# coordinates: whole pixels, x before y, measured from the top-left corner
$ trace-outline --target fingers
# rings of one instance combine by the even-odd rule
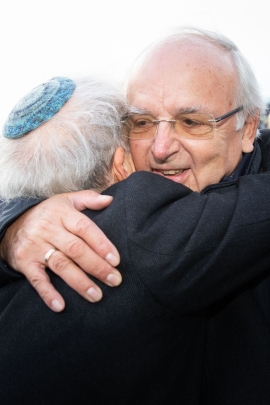
[[[122,277],[118,270],[113,267],[119,263],[119,255],[117,256],[109,251],[114,247],[109,241],[109,246],[104,240],[105,236],[101,230],[90,220],[82,214],[76,212],[76,216],[80,215],[84,223],[83,230],[85,226],[88,234],[80,233],[81,237],[72,234],[73,229],[60,228],[52,235],[51,244],[60,251],[52,254],[49,260],[49,267],[68,283],[70,286],[83,295],[89,287],[89,279],[85,274],[81,273],[80,280],[84,281],[85,288],[83,294],[82,287],[78,288],[78,283],[75,282],[75,278],[71,283],[64,275],[69,273],[72,268],[73,271],[82,269],[86,273],[90,274],[106,284],[110,286],[118,286],[122,281]],[[97,253],[89,247],[88,243],[93,243],[93,232],[96,236],[95,243],[100,245]],[[67,221],[72,228],[73,221],[71,217]],[[108,262],[108,256],[113,265]],[[65,274],[65,265],[68,269]],[[79,275],[78,270],[75,274]],[[87,243],[84,242],[85,238]],[[84,235],[84,241],[82,238]]]
[[[60,277],[72,288],[79,293],[79,294],[92,303],[94,303],[101,300],[103,295],[101,289],[91,280],[87,276],[84,272],[80,269],[67,257],[60,251],[55,250],[48,260],[48,265],[52,271]],[[48,275],[45,270],[45,265],[38,263],[30,263],[24,272],[26,277],[48,307],[55,312],[61,312],[65,307],[65,302],[62,296],[54,287],[51,283]]]
[[[72,193],[53,197],[32,208],[20,217],[9,229],[4,257],[14,269],[24,274],[51,310],[58,312],[64,309],[65,303],[63,297],[55,289],[51,283],[45,270],[45,255],[52,249],[57,249],[61,252],[56,251],[49,258],[49,268],[60,276],[68,285],[89,301],[96,302],[102,298],[102,293],[100,289],[83,271],[93,276],[110,286],[118,286],[122,280],[121,274],[115,267],[120,263],[120,257],[118,251],[99,228],[87,217],[78,210],[89,206],[93,209],[103,208],[111,203],[112,198],[107,196],[101,196],[93,192],[88,191],[84,192]]]
[[[103,295],[101,290],[77,265],[60,251],[55,251],[51,256],[49,262],[49,266],[51,270],[65,281],[70,287],[76,291],[82,296],[89,301],[93,303],[101,300]]]
[[[65,302],[63,298],[50,282],[49,277],[46,272],[44,266],[39,263],[32,263],[27,269],[25,273],[26,277],[30,283],[35,289],[45,303],[49,308],[55,312],[61,312],[65,307]]]
[[[88,247],[96,252],[100,257],[108,262],[111,266],[116,267],[120,262],[120,256],[118,251],[101,230],[88,218],[83,214],[77,211],[77,207],[84,210],[86,206],[93,209],[100,209],[110,204],[112,197],[108,196],[102,196],[92,191],[85,191],[67,194],[68,200],[71,199],[76,206],[76,209],[70,206],[65,206],[66,216],[63,212],[61,219],[63,224],[68,232],[75,235],[84,240]],[[47,238],[54,245],[60,250],[67,254],[67,256],[79,264],[76,258],[78,254],[74,256],[72,252],[72,247],[70,248],[71,252],[70,255],[67,250],[63,250],[61,241],[56,246],[51,239]],[[83,269],[99,279],[97,271],[91,272],[92,266],[87,270],[83,264]],[[119,281],[114,284],[117,285],[121,282]],[[71,241],[71,247],[74,242]],[[56,235],[59,234],[57,229]]]
[[[81,191],[67,194],[67,198],[71,201],[75,208],[79,211],[81,211],[87,208],[94,210],[98,210],[102,209],[106,207],[112,202],[113,198],[114,197],[99,194],[93,191],[89,190],[84,190],[86,191]]]
[[[94,222],[84,215],[74,210],[73,214],[63,218],[63,224],[68,232],[74,235],[76,235],[81,239],[102,258],[106,260],[111,266],[116,267],[120,262],[120,256],[118,251],[112,243],[108,239],[102,231]],[[77,262],[77,257],[79,257],[81,252],[76,250],[82,249],[82,244],[76,245],[74,238],[69,238],[69,242],[70,244],[69,249],[71,256],[69,254],[67,255]],[[86,253],[85,248],[83,254]]]

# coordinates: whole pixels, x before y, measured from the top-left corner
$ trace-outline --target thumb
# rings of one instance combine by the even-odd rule
[[[67,193],[67,197],[68,199],[78,211],[81,211],[87,208],[94,210],[98,210],[102,209],[106,207],[112,202],[113,198],[113,197],[105,195],[102,195],[96,192],[89,190],[83,190],[85,191],[80,191],[71,193]]]

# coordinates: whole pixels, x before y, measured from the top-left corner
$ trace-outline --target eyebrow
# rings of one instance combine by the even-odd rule
[[[145,109],[139,108],[133,106],[129,106],[129,110],[128,113],[129,115],[133,114],[146,115],[154,116],[149,111]]]
[[[193,105],[195,106],[187,107],[182,107],[173,111],[173,115],[176,116],[180,114],[199,113],[197,112],[203,113],[208,112],[208,109],[206,105]]]
[[[173,116],[177,116],[180,114],[185,114],[201,112],[201,113],[206,112],[208,112],[208,109],[206,105],[193,105],[195,106],[184,107],[178,108],[173,111]],[[147,110],[142,108],[140,108],[133,106],[131,106],[130,105],[128,114],[130,115],[134,114],[143,115],[148,115],[153,116],[153,114]]]

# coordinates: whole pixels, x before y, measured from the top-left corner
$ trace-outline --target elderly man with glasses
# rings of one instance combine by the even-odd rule
[[[148,171],[177,182],[200,194],[228,194],[232,188],[237,188],[239,176],[258,174],[261,167],[261,150],[255,139],[259,117],[264,108],[253,72],[235,45],[222,36],[200,30],[184,30],[155,44],[137,60],[127,86],[127,96],[132,109],[123,121],[124,132],[129,138],[131,151],[137,172],[141,170]],[[269,404],[269,365],[270,326],[268,318],[269,297],[263,293],[268,290],[268,279],[258,280],[248,287],[243,279],[244,288],[207,309],[207,327],[203,399],[209,404]],[[90,221],[81,226],[82,214],[74,213],[74,206],[82,208],[89,204],[85,195],[72,196],[71,206],[60,201],[66,201],[66,197],[50,199],[22,216],[18,223],[11,225],[2,244],[2,257],[19,272],[27,268],[32,249],[32,268],[36,267],[40,275],[33,277],[33,284],[50,307],[55,299],[60,303],[58,308],[64,308],[63,299],[49,283],[44,272],[44,258],[48,250],[55,249],[50,257],[50,269],[68,280],[71,270],[80,274],[80,284],[71,283],[80,294],[86,297],[86,291],[93,285],[87,277],[83,278],[81,271],[74,262],[88,273],[97,276],[108,285],[118,285],[122,277],[114,267],[119,263],[118,253],[105,237],[99,237],[99,242],[95,244],[95,232],[90,235],[87,226],[91,227]],[[218,221],[215,227],[205,224],[201,230],[201,239],[194,251],[193,262],[201,260],[200,252],[215,246],[215,241],[220,238]],[[78,251],[67,249],[66,240],[78,242],[78,239],[69,235],[69,229],[60,228],[68,214],[73,216],[79,238]],[[8,208],[4,212],[3,227],[36,202],[13,203],[13,212],[9,219]],[[248,217],[252,225],[253,190],[251,186],[247,191],[247,206],[242,215]],[[42,239],[46,241],[47,251],[38,250],[36,246]],[[101,256],[99,263],[95,260],[96,268],[91,268],[91,259],[98,253]],[[220,212],[222,219],[227,218],[229,230],[231,218],[226,210]],[[52,212],[55,219],[57,209],[59,218],[54,225],[50,225]],[[240,241],[228,241],[228,247]],[[194,218],[186,218],[187,226]],[[216,277],[219,279],[219,268],[216,268]],[[186,243],[192,241],[192,233]],[[254,239],[254,251],[258,248]],[[226,256],[220,258],[226,264]],[[254,265],[252,259],[247,267]],[[166,244],[166,233],[164,234],[164,243]],[[57,236],[57,227],[61,237]],[[29,249],[21,247],[26,244]]]

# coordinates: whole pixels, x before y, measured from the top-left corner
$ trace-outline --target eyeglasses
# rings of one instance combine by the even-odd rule
[[[151,116],[138,114],[127,116],[121,121],[123,125],[123,133],[130,139],[149,139],[155,136],[158,126],[160,122],[169,122],[179,136],[180,137],[186,139],[212,139],[214,136],[217,123],[225,119],[242,110],[243,110],[243,105],[231,111],[230,112],[215,119],[213,115],[202,113],[184,113],[179,115],[177,119],[173,120],[168,120],[164,119],[158,120],[153,120]]]

